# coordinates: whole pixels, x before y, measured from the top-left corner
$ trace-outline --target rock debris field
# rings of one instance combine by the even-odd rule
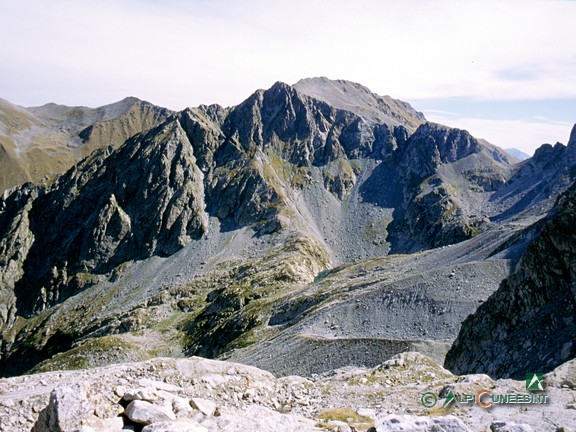
[[[374,368],[343,368],[310,380],[297,376],[276,378],[270,373],[250,366],[195,357],[186,359],[159,358],[144,362],[119,364],[88,370],[51,372],[0,380],[0,427],[1,431],[68,432],[141,431],[145,432],[262,431],[367,431],[371,432],[398,431],[573,431],[576,424],[576,361],[569,362],[545,376],[549,404],[535,405],[519,404],[494,406],[486,410],[474,404],[453,403],[443,408],[450,391],[457,395],[474,394],[485,388],[494,394],[525,393],[525,381],[493,380],[485,375],[455,376],[424,355],[408,351],[397,356]],[[422,395],[429,392],[434,395],[435,404],[426,409],[421,402]]]

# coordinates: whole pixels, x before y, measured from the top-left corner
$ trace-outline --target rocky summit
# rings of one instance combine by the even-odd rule
[[[0,100],[0,185],[4,191],[0,204],[0,371],[0,407],[3,430],[65,431],[290,430],[447,430],[569,430],[576,422],[574,403],[574,208],[576,172],[576,127],[565,144],[543,144],[532,157],[522,161],[466,131],[432,123],[410,105],[348,81],[312,78],[290,85],[279,82],[266,90],[258,90],[237,106],[202,105],[176,113],[133,98],[100,108],[46,106],[26,109]],[[464,405],[455,397],[484,390],[506,394],[526,391],[524,377],[527,372],[544,373],[551,404],[507,405],[490,412],[471,399]]]

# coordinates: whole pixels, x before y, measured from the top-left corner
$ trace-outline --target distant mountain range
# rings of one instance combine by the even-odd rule
[[[346,365],[375,366],[400,351],[418,350],[442,362],[466,318],[484,303],[477,312],[489,317],[509,300],[512,313],[533,308],[531,300],[518,304],[501,292],[523,289],[503,280],[525,270],[532,255],[542,275],[562,269],[565,286],[573,286],[573,273],[546,255],[564,254],[551,225],[573,213],[571,187],[576,177],[576,132],[566,145],[543,145],[526,161],[458,129],[432,123],[405,102],[374,94],[357,83],[316,78],[302,80],[292,86],[280,82],[265,90],[258,90],[236,107],[206,105],[175,112],[132,98],[97,109],[50,105],[27,109],[0,102],[0,186],[5,192],[0,204],[0,372],[4,377],[32,371],[93,366],[160,356],[198,355],[253,364],[281,375],[322,373]],[[481,357],[495,345],[504,366],[490,366],[476,358],[469,367],[505,376],[513,346],[494,338],[475,346],[478,336],[467,337],[469,318],[447,364],[460,370],[472,352]],[[535,350],[530,368],[549,368],[574,357],[574,349],[565,345],[552,362]],[[550,289],[556,279],[542,276],[539,290]],[[533,304],[540,309],[550,304],[546,296]],[[570,326],[565,337],[575,336]]]
[[[525,153],[520,150],[513,148],[509,148],[505,149],[506,153],[519,160],[519,161],[523,161],[530,158],[530,155],[529,155]]]
[[[69,107],[51,103],[40,107],[24,108],[14,105],[0,98],[0,192],[27,181],[38,183],[44,181],[49,183],[52,176],[57,173],[62,173],[96,149],[108,146],[117,147],[127,139],[135,134],[151,128],[167,118],[173,112],[134,98],[126,98],[120,102],[95,109],[83,107]]]

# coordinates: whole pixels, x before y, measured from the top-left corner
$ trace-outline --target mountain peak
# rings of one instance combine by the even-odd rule
[[[342,93],[350,93],[355,91],[373,95],[372,93],[367,87],[355,82],[347,80],[333,80],[326,77],[313,77],[311,78],[305,78],[298,81],[293,87],[298,88],[301,92],[306,93],[306,90],[312,91],[317,90],[315,91],[330,89],[336,90]]]
[[[394,99],[389,96],[380,96],[370,91],[367,87],[354,82],[343,80],[331,80],[325,77],[302,79],[292,86],[299,92],[310,97],[323,101],[338,109],[349,111],[358,115],[370,123],[383,123],[394,126],[403,126],[413,131],[421,124],[426,121],[424,115],[413,108],[408,103]]]
[[[292,89],[292,86],[281,81],[278,81],[274,83],[274,85],[268,90],[278,89],[282,89],[287,90],[287,91]]]
[[[263,100],[268,99],[276,99],[280,98],[283,100],[290,99],[300,96],[295,89],[295,88],[283,82],[278,81],[271,87],[263,92],[262,95]]]
[[[507,148],[503,150],[506,152],[506,153],[519,161],[522,161],[530,158],[531,156],[524,152],[518,149],[514,148]]]

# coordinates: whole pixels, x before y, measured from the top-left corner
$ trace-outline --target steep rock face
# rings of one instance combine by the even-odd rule
[[[499,203],[501,208],[506,210],[492,216],[493,220],[499,222],[511,219],[522,213],[540,214],[552,207],[558,194],[567,189],[576,179],[576,154],[575,125],[567,146],[561,143],[557,143],[553,146],[549,144],[544,144],[537,149],[533,157],[520,163],[515,166],[512,174],[504,186],[499,188],[491,199],[494,203]]]
[[[33,203],[14,203],[2,213],[8,227],[27,220],[24,238],[33,239],[29,250],[21,249],[23,271],[11,273],[19,312],[25,315],[36,312],[62,301],[84,286],[84,273],[106,273],[126,260],[144,258],[153,254],[170,255],[205,232],[207,223],[204,207],[203,175],[196,165],[191,145],[178,122],[169,122],[140,137],[128,142],[116,152],[106,149],[97,151],[60,178],[52,187],[40,193]]]
[[[456,243],[475,236],[487,221],[486,217],[481,215],[481,208],[470,208],[470,200],[457,191],[464,189],[481,194],[495,190],[507,181],[510,160],[504,152],[483,143],[471,136],[467,131],[455,129],[432,123],[425,123],[408,139],[400,145],[392,160],[396,170],[399,182],[403,188],[403,206],[396,208],[396,216],[390,227],[391,236],[393,240],[393,252],[414,251]]]
[[[376,124],[373,118],[365,119],[354,112],[338,109],[321,100],[314,99],[283,83],[277,83],[266,91],[259,90],[238,106],[228,111],[216,106],[204,107],[183,112],[181,118],[206,178],[207,210],[220,219],[232,219],[235,226],[245,226],[257,223],[259,233],[274,232],[285,225],[296,204],[296,194],[292,193],[309,185],[312,167],[322,167],[323,186],[341,200],[349,193],[356,181],[357,173],[348,160],[362,158],[380,159],[394,152],[399,140],[406,139],[407,127],[422,121],[416,112],[408,106],[398,104],[395,111],[398,118],[409,119],[402,122],[398,120],[389,124]]]
[[[575,145],[576,147],[576,124],[572,129],[568,143],[568,147],[573,148]]]
[[[440,164],[454,162],[480,150],[480,143],[465,131],[427,122],[419,127],[404,145],[400,147],[397,156],[397,164],[401,173],[410,181],[414,182],[427,177],[435,173],[436,169]]]
[[[204,175],[207,209],[208,213],[224,221],[231,227],[253,226],[261,234],[276,231],[282,226],[278,217],[285,206],[286,196],[282,189],[283,184],[275,180],[277,176],[267,167],[268,161],[262,150],[262,144],[260,113],[261,108],[252,106],[253,100],[258,98],[258,93],[247,100],[244,104],[230,112],[216,105],[187,110],[180,114],[179,118],[198,157],[198,164]]]
[[[484,223],[488,222],[484,218],[475,216],[471,217],[464,213],[459,206],[453,191],[449,186],[440,181],[438,185],[420,193],[407,203],[406,207],[397,211],[398,215],[390,225],[393,247],[392,252],[400,252],[404,251],[413,252],[457,243],[476,236]]]
[[[241,196],[258,196],[259,208],[268,208],[264,233],[285,225],[278,217],[287,212],[277,209],[294,207],[294,200],[286,190],[308,186],[312,167],[321,167],[324,187],[342,201],[351,193],[362,169],[353,163],[355,159],[381,161],[382,170],[391,173],[386,180],[402,191],[401,206],[394,206],[395,218],[388,231],[393,252],[413,251],[455,243],[476,235],[487,222],[487,214],[474,196],[472,206],[467,205],[468,196],[458,197],[459,188],[479,194],[495,192],[509,177],[510,158],[501,150],[477,140],[464,131],[424,122],[423,117],[408,106],[372,94],[364,87],[343,81],[329,83],[322,79],[311,79],[291,87],[278,82],[269,90],[256,92],[242,104],[232,109],[223,122],[219,133],[216,123],[196,120],[196,125],[202,124],[212,137],[207,156],[216,161],[215,168],[206,167],[209,195],[226,196],[225,191],[234,190],[229,185],[239,185],[242,195],[234,194],[235,202],[227,198],[208,206],[220,218],[241,212],[248,201]],[[265,171],[252,169],[260,163],[274,166],[276,174],[280,174],[275,164],[275,157],[287,163],[290,170],[302,170],[299,184]],[[244,217],[235,217],[235,224],[244,225],[258,218],[253,210]],[[396,197],[379,201],[396,202]],[[388,123],[375,123],[387,119]]]
[[[224,123],[222,128],[231,145],[241,145],[246,151],[255,146],[274,149],[286,160],[295,165],[323,165],[340,157],[356,158],[369,157],[383,150],[384,143],[389,142],[394,138],[392,134],[393,126],[382,128],[350,111],[340,110],[324,102],[309,97],[284,83],[277,83],[267,91],[258,91],[231,112]]]
[[[545,226],[524,254],[515,273],[503,282],[498,290],[477,311],[464,322],[458,337],[446,358],[446,367],[462,373],[481,372],[500,377],[521,377],[527,372],[538,371],[546,372],[576,356],[576,183],[559,198]]]
[[[571,167],[572,166],[576,165],[576,125],[574,125],[567,145],[568,157],[568,163]]]
[[[202,105],[196,108],[189,108],[185,110],[180,114],[179,119],[183,127],[194,150],[198,166],[205,175],[210,176],[213,169],[216,164],[215,157],[215,153],[225,141],[225,136],[221,129],[221,125],[224,121],[228,114],[228,110],[218,105]]]
[[[30,230],[30,222],[29,213],[35,200],[41,191],[31,184],[26,184],[9,194],[5,193],[0,209],[0,328],[14,321],[16,313],[15,303],[16,299],[14,291],[16,282],[24,276],[24,262],[34,242],[34,236]]]

